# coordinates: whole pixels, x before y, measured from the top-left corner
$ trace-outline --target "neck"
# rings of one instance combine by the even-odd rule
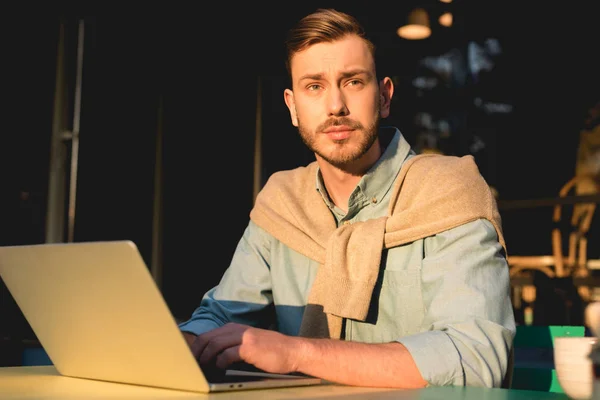
[[[367,153],[353,163],[343,168],[337,167],[329,163],[317,155],[316,157],[323,179],[324,184],[331,200],[334,204],[345,212],[348,212],[348,201],[350,196],[363,176],[377,161],[380,157],[382,153],[379,140],[377,140]]]
[[[331,165],[327,164],[324,169],[320,167],[326,189],[331,200],[334,204],[345,212],[348,212],[348,200],[362,176],[350,174],[338,169],[332,167]]]

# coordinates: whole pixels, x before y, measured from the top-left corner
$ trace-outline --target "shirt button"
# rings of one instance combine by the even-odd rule
[[[348,225],[351,224],[351,221],[347,220],[343,222],[344,225]]]
[[[375,204],[377,203],[377,198],[375,197],[374,196],[371,200],[372,203]]]

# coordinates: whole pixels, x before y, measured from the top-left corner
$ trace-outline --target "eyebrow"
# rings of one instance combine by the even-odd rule
[[[373,76],[368,70],[364,69],[354,69],[352,70],[342,72],[341,77],[343,79],[349,78],[358,75],[363,74],[369,76]],[[309,80],[319,80],[323,79],[324,73],[318,73],[312,74],[308,73],[300,77],[298,81]]]

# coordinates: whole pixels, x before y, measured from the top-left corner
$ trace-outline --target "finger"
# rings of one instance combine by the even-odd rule
[[[200,364],[208,363],[218,355],[227,349],[241,344],[242,335],[243,331],[239,331],[235,331],[225,332],[220,335],[211,339],[204,347],[198,358]]]
[[[235,345],[237,346],[230,347],[218,354],[216,360],[216,367],[220,369],[224,369],[228,367],[232,364],[238,362],[243,361],[240,355],[240,345]]]
[[[191,347],[192,352],[194,356],[197,360],[208,344],[217,337],[225,334],[232,329],[234,329],[234,324],[226,324],[226,325],[219,327],[204,333],[197,336]]]
[[[187,332],[182,332],[183,335],[186,342],[190,348],[194,342],[197,336],[194,334]]]
[[[198,335],[192,344],[191,344],[190,348],[195,358],[198,358],[204,349],[204,348],[208,342],[205,337],[202,336],[204,335],[199,335],[199,337]]]

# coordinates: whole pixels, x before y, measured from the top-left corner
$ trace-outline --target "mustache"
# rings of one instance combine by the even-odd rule
[[[317,132],[321,132],[330,127],[339,126],[347,126],[353,129],[359,130],[364,128],[360,122],[358,122],[346,117],[341,117],[337,118],[332,118],[326,121],[322,124],[317,127]]]

